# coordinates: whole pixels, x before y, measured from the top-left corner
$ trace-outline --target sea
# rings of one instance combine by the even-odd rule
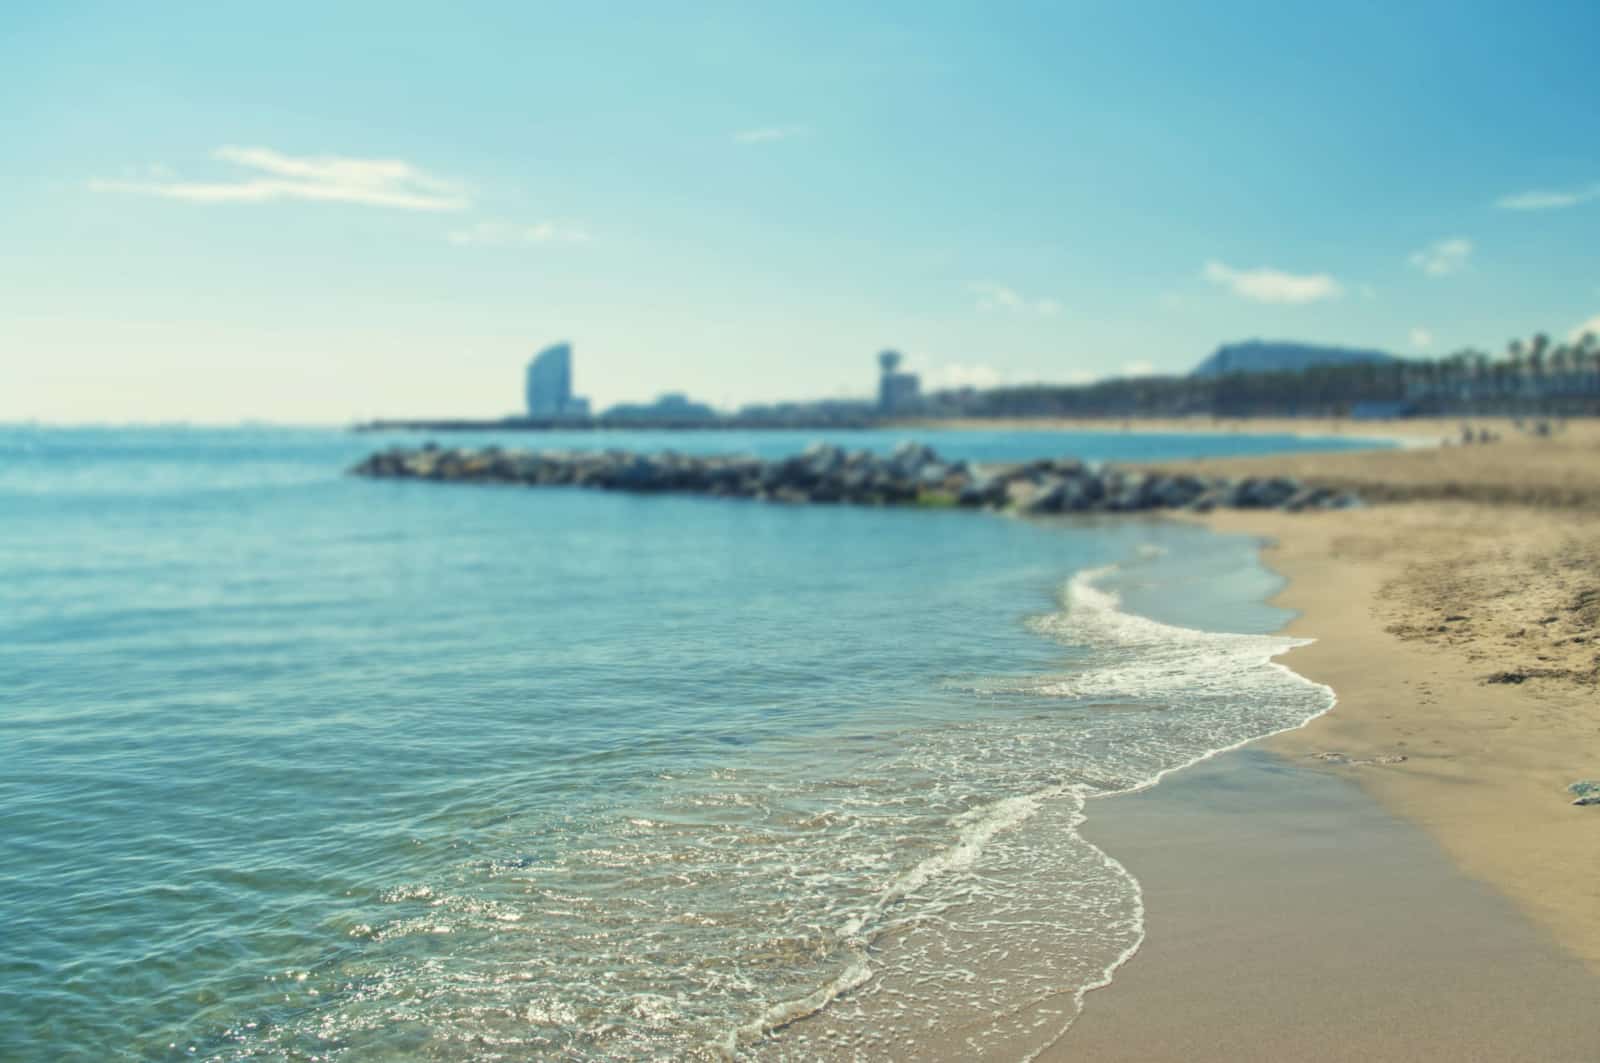
[[[1078,832],[1097,801],[1327,710],[1332,694],[1276,662],[1293,645],[1252,540],[1138,515],[1030,520],[982,512],[769,504],[746,500],[357,479],[345,470],[372,450],[425,437],[319,428],[0,428],[0,1060],[476,1060],[1025,1058],[1067,1031],[1088,991],[1111,980],[1145,934],[1139,882]],[[1370,441],[1263,436],[947,431],[492,434],[443,438],[452,444],[790,454],[819,439],[885,452],[913,437],[951,458],[1120,461],[1372,446]]]

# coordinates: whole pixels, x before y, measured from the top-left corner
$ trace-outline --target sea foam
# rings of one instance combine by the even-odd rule
[[[953,1044],[988,1057],[1029,1059],[1062,1036],[1080,1011],[1087,993],[1107,984],[1144,941],[1144,908],[1139,883],[1121,864],[1079,834],[1089,799],[1151,787],[1167,774],[1272,733],[1300,726],[1333,705],[1333,692],[1280,665],[1275,658],[1311,640],[1199,630],[1128,613],[1110,584],[1123,569],[1114,565],[1079,572],[1062,588],[1062,610],[1032,619],[1032,629],[1080,652],[1085,666],[1060,674],[952,683],[982,698],[1019,698],[1032,708],[1045,698],[1058,704],[1061,716],[1002,718],[926,736],[915,754],[922,763],[1035,786],[949,817],[950,843],[884,883],[870,909],[853,914],[842,929],[860,951],[839,981],[791,1006],[775,1005],[723,1043],[725,1053],[743,1049],[760,1058],[848,1058],[890,1050],[897,1059],[948,1053]]]

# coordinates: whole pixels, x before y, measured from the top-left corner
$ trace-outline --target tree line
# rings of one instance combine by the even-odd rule
[[[1375,416],[1481,414],[1600,414],[1600,342],[1591,331],[1568,343],[1553,343],[1545,333],[1511,341],[1500,356],[1469,347],[1440,358],[1314,366],[1296,371],[1235,372],[1212,377],[1148,376],[1113,379],[1082,385],[1030,385],[934,393],[926,399],[926,413],[935,416],[1029,417],[1184,416]]]

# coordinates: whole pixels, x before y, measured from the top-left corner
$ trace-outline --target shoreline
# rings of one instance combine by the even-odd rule
[[[1215,417],[1210,414],[1184,417],[990,419],[984,418],[922,419],[910,418],[889,422],[885,428],[975,431],[1051,432],[1077,432],[1103,434],[1269,435],[1301,438],[1369,440],[1405,448],[1434,446],[1456,437],[1463,422],[1502,433],[1515,431],[1512,418],[1493,416],[1449,418],[1405,418],[1362,420],[1327,417],[1274,417],[1240,418]]]
[[[1273,603],[1297,612],[1285,633],[1319,640],[1285,655],[1283,664],[1337,691],[1336,710],[1270,743],[1286,755],[1343,754],[1327,766],[1356,780],[1389,810],[1424,827],[1466,873],[1499,889],[1600,975],[1600,809],[1573,806],[1569,785],[1600,776],[1600,422],[1600,420],[1574,421],[1553,438],[1513,437],[1492,445],[1412,451],[1277,456],[1181,463],[1215,473],[1294,474],[1315,482],[1343,484],[1380,503],[1336,514],[1280,515],[1237,511],[1194,517],[1215,530],[1250,535],[1260,541],[1261,561],[1288,581]]]
[[[1424,828],[1467,875],[1492,885],[1600,976],[1600,828],[1591,809],[1573,806],[1568,784],[1600,774],[1600,719],[1593,711],[1597,691],[1582,673],[1564,675],[1552,645],[1505,651],[1487,634],[1464,637],[1450,625],[1470,625],[1478,607],[1502,610],[1510,642],[1526,641],[1529,626],[1553,628],[1546,640],[1564,643],[1562,616],[1540,626],[1561,605],[1545,603],[1536,570],[1586,530],[1584,521],[1564,515],[1451,503],[1416,503],[1351,513],[1335,524],[1310,515],[1291,524],[1264,514],[1215,514],[1204,522],[1214,529],[1260,537],[1263,562],[1288,580],[1273,602],[1298,613],[1283,633],[1318,640],[1283,655],[1284,665],[1337,691],[1337,708],[1301,728],[1265,739],[1263,746],[1289,759],[1322,758],[1327,770],[1353,780],[1388,810]],[[1503,585],[1484,589],[1441,587],[1429,551],[1482,551],[1475,563]],[[1540,600],[1521,603],[1527,622],[1499,599],[1506,592]]]
[[[1147,892],[1146,940],[1108,986],[1090,996],[1077,1022],[1041,1059],[1600,1059],[1600,879],[1600,815],[1574,805],[1568,784],[1600,775],[1600,494],[1600,423],[1589,420],[1553,438],[1512,437],[1496,445],[1354,455],[1288,455],[1182,463],[1184,469],[1323,478],[1397,501],[1342,513],[1288,515],[1238,511],[1178,517],[1257,540],[1260,562],[1285,580],[1270,602],[1296,612],[1279,634],[1316,640],[1279,656],[1278,663],[1336,692],[1332,710],[1095,812],[1084,834],[1128,865]],[[1251,756],[1270,759],[1284,782],[1213,824],[1210,850],[1193,850],[1191,834],[1172,825],[1192,813],[1196,787],[1238,785],[1218,772]],[[1310,781],[1336,784],[1364,798],[1333,817],[1306,811],[1290,830],[1267,830]],[[1428,881],[1427,888],[1378,896],[1402,864]],[[1242,976],[1266,1008],[1215,998],[1211,986],[1237,987]],[[1303,833],[1321,832],[1333,857],[1301,851]],[[1353,896],[1373,896],[1353,921],[1337,910]],[[1373,866],[1373,840],[1396,851],[1383,866]],[[1197,876],[1222,883],[1197,905]],[[1253,834],[1268,843],[1260,853],[1240,839]],[[1398,849],[1381,839],[1409,837]]]
[[[1084,1009],[1065,1034],[1032,1056],[1046,1063],[1165,1060],[1223,1063],[1287,1060],[1590,1060],[1600,1055],[1600,1022],[1591,1014],[1596,985],[1580,961],[1563,951],[1496,891],[1463,875],[1420,827],[1391,815],[1350,779],[1254,745],[1192,767],[1159,787],[1098,802],[1084,835],[1128,866],[1142,886],[1146,915],[1146,941],[1110,984],[1089,994]]]
[[[1382,1059],[1600,1059],[1600,879],[1600,810],[1572,806],[1567,784],[1600,775],[1600,651],[1591,640],[1600,610],[1600,422],[1577,422],[1553,438],[1519,434],[1488,445],[1201,460],[1157,467],[1213,475],[1287,475],[1370,488],[1380,503],[1355,510],[1297,514],[1244,510],[1178,516],[1256,542],[1258,561],[1285,581],[1269,602],[1296,613],[1276,634],[1314,640],[1278,656],[1275,663],[1335,693],[1332,707],[1301,725],[1204,758],[1137,790],[1096,802],[1082,835],[1132,875],[1143,893],[1143,935],[1058,1038],[1010,1047],[1042,1059]],[[1226,793],[1230,785],[1248,789],[1250,799],[1208,819],[1188,806],[1200,787]],[[1269,1005],[1233,1019],[1243,1006],[1230,988],[1243,970]],[[912,1052],[918,1058],[957,1058],[952,1047],[924,1041]],[[1061,1002],[1050,998],[1021,1008],[1023,1016],[1060,1014]],[[1327,796],[1327,807],[1303,801],[1307,791]],[[1253,758],[1253,783],[1235,767]],[[1192,844],[1202,827],[1214,848]]]

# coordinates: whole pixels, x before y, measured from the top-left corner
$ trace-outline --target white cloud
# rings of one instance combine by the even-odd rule
[[[468,227],[453,231],[447,236],[450,243],[462,246],[508,246],[553,243],[580,243],[589,240],[589,234],[580,226],[562,222],[542,222],[530,225],[515,224],[499,221],[482,221]]]
[[[743,144],[767,143],[802,137],[809,133],[809,128],[802,125],[786,125],[755,128],[733,133],[733,139],[737,142]]]
[[[988,312],[997,311],[1032,314],[1044,317],[1054,317],[1062,311],[1062,304],[1054,298],[1034,298],[1025,296],[1014,289],[1002,284],[984,281],[971,284],[969,288],[977,298],[978,309]]]
[[[1425,349],[1432,346],[1434,338],[1430,330],[1422,327],[1413,327],[1408,334],[1412,346],[1418,349]]]
[[[1600,198],[1600,182],[1580,188],[1565,190],[1537,190],[1505,196],[1496,201],[1496,206],[1503,209],[1527,211],[1570,208]]]
[[[1579,325],[1570,332],[1568,338],[1569,342],[1575,342],[1581,338],[1585,332],[1591,332],[1600,338],[1600,315],[1597,315]]]
[[[1124,365],[1122,371],[1123,377],[1141,377],[1156,374],[1156,367],[1147,360],[1135,360]]]
[[[1337,281],[1328,274],[1297,275],[1269,268],[1243,270],[1230,267],[1218,261],[1210,261],[1203,269],[1204,278],[1228,289],[1240,297],[1260,302],[1287,304],[1302,304],[1338,297],[1342,290]]]
[[[1410,265],[1431,276],[1444,276],[1458,272],[1465,266],[1473,250],[1471,241],[1463,237],[1455,237],[1438,241],[1412,254],[1409,258]]]
[[[198,203],[260,203],[287,200],[346,203],[418,211],[453,211],[467,208],[472,204],[458,184],[435,177],[402,160],[353,158],[338,156],[289,156],[269,148],[224,146],[211,153],[213,158],[248,172],[229,181],[146,180],[89,182],[95,190],[130,192]]]

